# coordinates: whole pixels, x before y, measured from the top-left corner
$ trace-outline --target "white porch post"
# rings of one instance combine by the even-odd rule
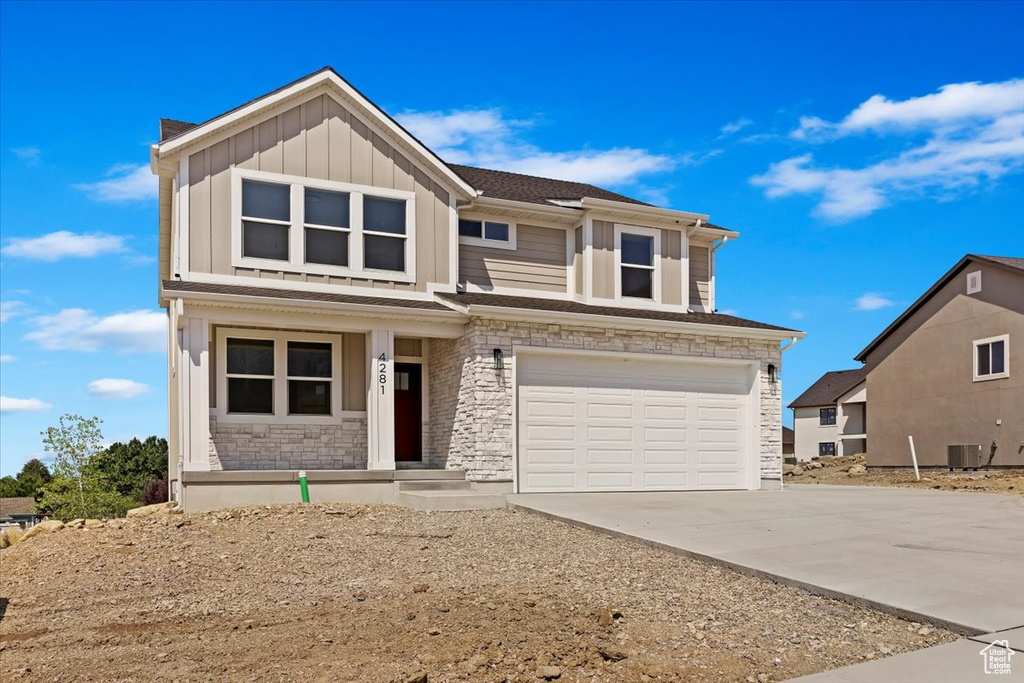
[[[210,371],[209,364],[209,326],[206,318],[185,318],[182,327],[182,345],[181,362],[178,368],[180,400],[182,407],[182,439],[184,459],[183,468],[188,471],[210,471],[209,450],[210,446],[209,413]]]
[[[843,403],[837,403],[836,425],[837,439],[836,438],[837,443],[836,456],[845,456],[845,443],[843,438],[843,434],[845,430],[845,424],[847,418]]]
[[[368,423],[368,470],[395,470],[394,437],[394,388],[393,384],[394,370],[394,333],[388,330],[372,330],[368,336],[369,385],[367,401]]]

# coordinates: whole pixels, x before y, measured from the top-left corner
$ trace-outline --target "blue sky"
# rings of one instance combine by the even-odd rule
[[[1024,57],[1019,40],[1024,3],[498,4],[106,3],[2,3],[0,9],[0,292],[2,315],[0,379],[0,473],[9,474],[42,451],[39,432],[67,411],[101,416],[108,440],[166,433],[163,319],[156,307],[156,185],[145,166],[161,115],[199,122],[328,64],[452,161],[586,180],[677,209],[702,212],[743,235],[718,253],[718,305],[741,316],[803,329],[809,336],[785,356],[782,376],[787,403],[825,370],[855,366],[854,355],[965,252],[1024,256]]]

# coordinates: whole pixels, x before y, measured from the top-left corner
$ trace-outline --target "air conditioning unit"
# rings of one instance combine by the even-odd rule
[[[981,446],[977,444],[967,445],[947,445],[948,467],[950,471],[957,469],[972,469],[976,470],[980,467],[981,453]]]

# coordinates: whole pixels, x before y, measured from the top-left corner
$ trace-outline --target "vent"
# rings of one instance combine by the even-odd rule
[[[982,288],[982,275],[981,271],[976,271],[967,274],[967,293],[968,295],[980,292]]]
[[[972,469],[976,470],[979,468],[981,455],[981,446],[977,444],[971,445],[947,445],[948,466],[949,470],[960,469]]]

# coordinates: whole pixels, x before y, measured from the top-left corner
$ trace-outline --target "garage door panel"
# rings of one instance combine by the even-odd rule
[[[602,357],[549,355],[530,352],[517,356],[519,457],[518,462],[519,491],[607,491],[748,488],[750,470],[756,466],[756,455],[750,446],[752,374],[749,367],[663,359],[652,361]]]

